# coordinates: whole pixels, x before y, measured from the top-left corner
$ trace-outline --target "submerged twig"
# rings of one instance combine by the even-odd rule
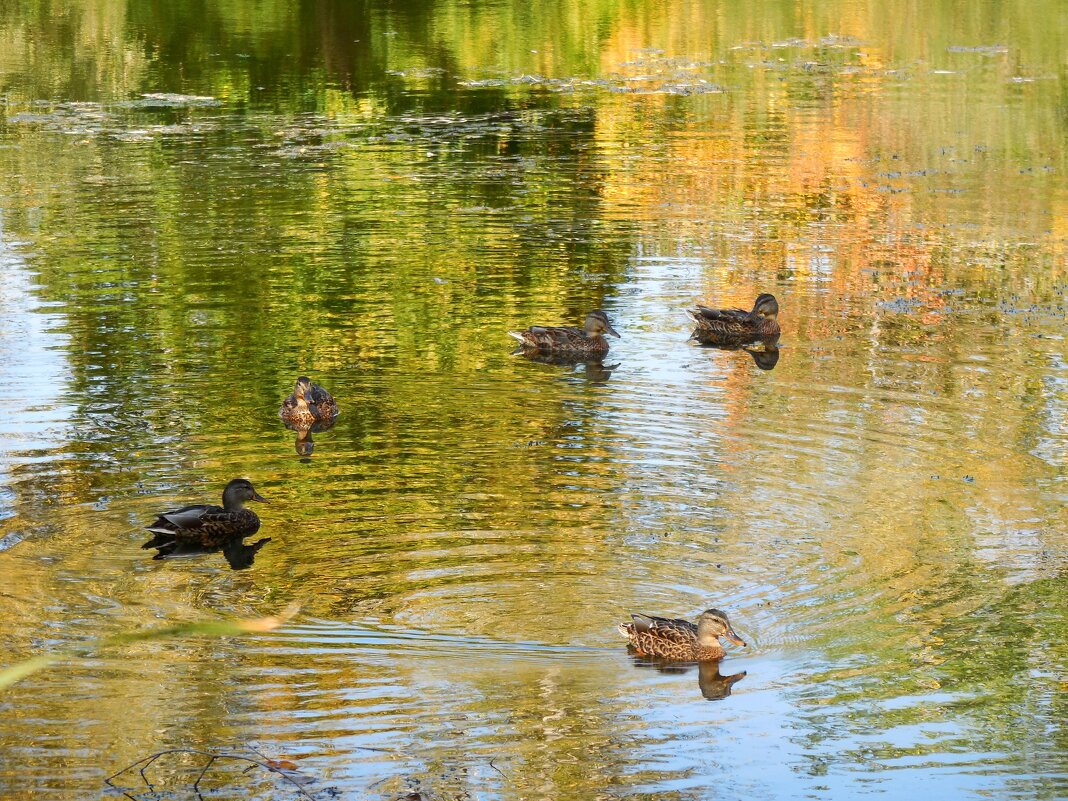
[[[315,797],[303,788],[299,782],[289,775],[287,771],[273,766],[269,760],[262,761],[246,755],[226,752],[217,753],[187,748],[176,748],[159,751],[137,761],[104,779],[106,785],[121,792],[133,801],[139,801],[123,788],[112,782],[116,778],[136,768],[149,791],[154,791],[154,787],[145,774],[146,770],[161,757],[172,754],[182,754],[202,756],[208,759],[192,786],[197,798],[202,800],[199,784],[213,764],[218,760],[229,759],[251,763],[250,767],[259,767],[289,783],[298,794],[309,801],[316,801]]]

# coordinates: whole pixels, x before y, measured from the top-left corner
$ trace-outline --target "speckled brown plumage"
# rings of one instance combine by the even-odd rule
[[[688,312],[697,326],[690,337],[704,344],[729,347],[735,347],[760,340],[774,343],[780,335],[780,328],[777,320],[778,304],[773,295],[765,293],[760,295],[756,300],[752,311],[747,312],[741,309],[718,309],[702,306]]]
[[[639,655],[654,656],[677,661],[700,661],[719,660],[726,656],[718,638],[722,636],[739,645],[744,646],[744,642],[733,630],[724,612],[714,609],[709,609],[702,613],[697,624],[681,619],[670,619],[638,614],[632,615],[632,622],[620,624],[617,628]]]
[[[604,312],[598,310],[588,313],[583,328],[571,327],[550,327],[534,326],[522,331],[512,331],[508,333],[520,342],[523,349],[547,353],[585,355],[596,357],[602,357],[609,352],[609,344],[604,335],[608,334],[619,337]]]
[[[329,392],[306,377],[301,375],[297,380],[293,393],[284,400],[279,410],[279,416],[286,424],[302,428],[307,428],[313,425],[332,421],[339,413],[338,405]]]
[[[193,547],[204,549],[218,549],[235,540],[239,541],[257,532],[260,527],[260,520],[256,514],[242,505],[248,500],[265,501],[246,479],[233,479],[223,492],[223,506],[209,505],[193,505],[162,513],[147,529],[155,535],[141,547],[146,549],[155,548],[159,551],[156,558],[175,554]]]

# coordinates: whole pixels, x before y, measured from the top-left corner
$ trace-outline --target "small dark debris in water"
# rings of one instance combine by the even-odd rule
[[[940,476],[937,474],[932,474],[930,478],[933,480],[940,480]]]
[[[974,483],[975,479],[973,476],[969,475],[965,475],[963,478],[964,481],[968,483]]]

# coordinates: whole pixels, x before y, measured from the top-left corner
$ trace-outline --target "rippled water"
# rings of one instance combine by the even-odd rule
[[[902,2],[428,3],[212,3],[196,7],[84,0],[56,8],[19,3],[0,10],[0,379],[8,405],[0,419],[0,541],[2,662],[166,622],[270,614],[297,600],[300,616],[270,635],[135,643],[39,673],[0,695],[0,796],[60,799],[103,795],[105,777],[158,750],[247,748],[296,765],[317,797],[455,799],[950,797],[1059,798],[1068,794],[1066,455],[1068,420],[1065,11],[1056,2],[910,5]],[[232,571],[219,556],[155,562],[139,547],[155,512],[174,504],[211,501],[240,474],[272,501],[260,511],[268,543],[249,570]],[[614,625],[632,611],[692,617],[710,605],[725,609],[748,644],[714,667],[650,665],[627,655]],[[696,303],[747,307],[762,290],[778,296],[784,335],[773,370],[750,353],[696,346],[684,310]],[[507,330],[532,324],[577,324],[590,308],[605,308],[622,335],[603,364],[560,366],[513,357]],[[304,459],[275,413],[299,373],[309,373],[338,397],[343,414]],[[261,774],[228,764],[216,772],[217,798],[297,797]],[[157,765],[158,798],[189,797],[190,767],[174,760]]]

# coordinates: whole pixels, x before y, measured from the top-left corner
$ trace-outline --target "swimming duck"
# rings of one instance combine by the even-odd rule
[[[302,426],[310,426],[314,423],[333,419],[339,412],[338,405],[328,391],[313,382],[306,376],[302,376],[297,379],[294,392],[283,401],[279,411],[279,416],[284,422]]]
[[[249,500],[268,502],[259,495],[247,479],[239,478],[229,482],[223,492],[223,506],[209,505],[193,505],[160,514],[152,525],[146,528],[155,535],[141,547],[146,549],[155,548],[160,552],[153,558],[160,558],[189,550],[195,546],[204,549],[218,549],[235,540],[240,540],[253,534],[260,528],[260,520],[254,512],[244,507],[244,503]]]
[[[777,319],[779,308],[776,298],[772,294],[764,293],[757,297],[752,310],[748,312],[741,309],[718,309],[702,306],[688,312],[697,325],[691,337],[705,344],[721,346],[736,346],[760,340],[777,340],[780,334],[780,329]]]
[[[524,350],[534,350],[543,352],[585,354],[602,356],[608,352],[609,345],[603,334],[610,334],[618,338],[620,336],[612,326],[606,314],[600,310],[590,311],[586,318],[583,328],[571,327],[545,327],[535,326],[519,332],[512,331],[508,334],[518,340]]]
[[[670,619],[638,614],[631,615],[633,622],[620,624],[617,628],[639,655],[655,656],[678,661],[712,661],[722,659],[726,654],[718,638],[723,637],[735,644],[743,647],[747,644],[734,632],[725,613],[716,609],[708,609],[702,613],[696,624],[680,619]]]

